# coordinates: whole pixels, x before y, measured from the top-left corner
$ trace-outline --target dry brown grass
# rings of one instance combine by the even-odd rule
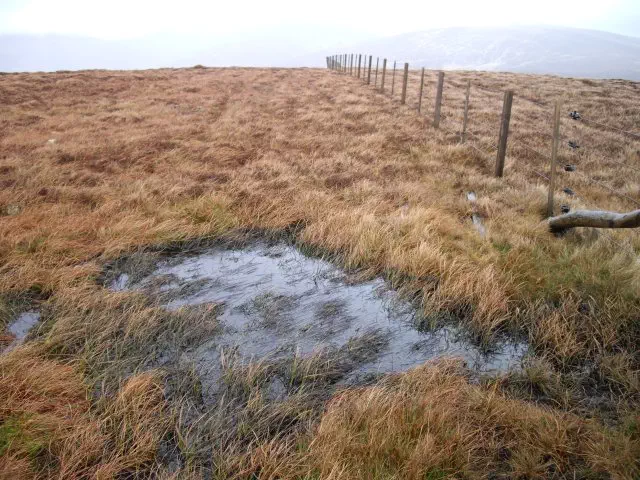
[[[160,390],[161,376],[149,375],[150,337],[170,344],[208,333],[213,324],[210,317],[171,317],[138,297],[107,293],[96,281],[105,261],[140,247],[214,238],[238,228],[299,228],[296,240],[313,250],[330,254],[346,266],[389,275],[399,285],[420,290],[425,310],[453,312],[482,340],[500,333],[522,334],[579,397],[565,408],[579,408],[585,395],[611,391],[618,431],[612,432],[565,412],[545,410],[466,383],[464,377],[451,373],[412,373],[397,384],[375,386],[339,397],[327,412],[306,456],[291,452],[289,441],[261,439],[246,458],[233,451],[235,474],[246,464],[293,474],[295,464],[326,477],[358,477],[358,472],[401,477],[428,469],[448,475],[482,476],[492,471],[544,475],[551,464],[562,473],[582,468],[626,479],[637,473],[637,418],[625,434],[622,416],[638,407],[640,279],[637,257],[640,242],[636,233],[578,231],[557,239],[541,224],[547,189],[526,165],[544,169],[544,161],[516,147],[520,141],[547,152],[550,110],[517,99],[519,94],[549,102],[562,96],[568,109],[635,131],[640,123],[639,84],[500,74],[447,73],[447,79],[459,83],[471,75],[478,84],[495,89],[516,88],[513,140],[504,180],[492,178],[492,160],[456,142],[450,133],[435,130],[410,107],[417,91],[417,72],[411,72],[410,103],[406,108],[352,79],[323,70],[190,69],[135,72],[92,72],[1,75],[0,99],[5,106],[0,123],[0,322],[7,323],[21,298],[47,300],[45,321],[34,347],[19,349],[2,358],[2,426],[40,415],[39,401],[19,408],[22,387],[56,405],[74,404],[70,416],[54,408],[39,429],[51,440],[44,471],[19,442],[3,458],[5,465],[25,475],[35,472],[66,477],[159,471],[154,453],[168,428],[179,433],[181,394],[167,400]],[[564,149],[562,161],[638,199],[638,145],[566,120],[564,131],[584,146],[577,161]],[[500,96],[473,90],[470,129],[482,136],[486,153],[496,138]],[[406,417],[389,436],[393,452],[403,452],[388,466],[373,451],[385,429],[355,439],[357,430],[381,425],[354,424],[343,415],[358,414]],[[580,198],[559,197],[566,204],[628,210],[630,203],[564,172],[559,183],[576,189]],[[446,86],[443,127],[456,129],[463,92]],[[469,190],[478,193],[477,211],[485,218],[487,237],[480,237],[469,220],[473,207],[464,196]],[[419,433],[426,410],[458,438]],[[327,463],[337,448],[352,449],[344,466],[332,472]],[[423,399],[434,385],[451,392],[460,409],[445,409],[437,390]],[[501,428],[494,417],[479,418],[487,403],[506,418]],[[511,457],[494,459],[501,441],[509,444]],[[61,380],[60,388],[49,391],[44,371]],[[431,79],[422,104],[427,111],[433,96]],[[185,462],[183,471],[197,474],[201,465]],[[326,432],[345,437],[342,445],[334,445]],[[70,444],[83,459],[65,456]],[[519,436],[530,450],[513,446]],[[87,387],[98,390],[88,402]],[[480,446],[488,437],[497,443]]]

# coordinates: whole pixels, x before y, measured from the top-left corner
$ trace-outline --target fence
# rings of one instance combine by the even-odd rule
[[[640,208],[640,200],[619,191],[598,178],[594,178],[582,172],[573,164],[561,162],[559,154],[561,145],[568,149],[569,156],[564,155],[565,159],[577,156],[590,146],[585,134],[574,128],[567,137],[562,129],[562,106],[558,103],[552,104],[519,94],[517,100],[526,104],[529,121],[544,125],[548,133],[542,133],[550,142],[547,154],[525,142],[525,135],[514,135],[512,123],[512,113],[514,109],[514,90],[500,91],[467,81],[462,84],[450,81],[445,83],[445,71],[437,72],[437,79],[425,77],[425,68],[418,72],[412,71],[417,95],[414,106],[421,115],[424,111],[423,102],[426,87],[430,88],[433,81],[435,90],[432,126],[442,129],[487,159],[487,148],[495,155],[494,175],[501,178],[505,173],[505,161],[508,155],[529,158],[535,157],[549,165],[546,173],[529,162],[518,162],[548,184],[547,216],[552,216],[556,213],[555,194],[559,189],[568,196],[578,198],[589,208],[597,209],[579,194],[579,188],[566,186],[572,175],[621,199],[623,203],[636,209]],[[409,63],[399,64],[394,59],[392,68],[385,57],[380,64],[380,58],[362,54],[341,54],[326,57],[327,67],[332,70],[359,78],[365,85],[372,85],[381,92],[396,98],[398,89],[397,81],[401,82],[399,100],[402,105],[407,105],[410,80]],[[492,132],[475,132],[469,128],[471,96],[472,91],[494,100],[501,99],[500,116],[492,121],[496,143],[485,140]],[[590,130],[590,134],[609,132],[634,144],[640,141],[640,134],[618,127],[599,122],[574,110],[567,115],[573,127],[578,124]],[[444,86],[464,92],[462,103],[459,107],[460,117],[444,115],[442,111]],[[640,169],[626,163],[607,157],[607,162],[620,165],[639,174]],[[565,213],[568,207],[563,205],[560,210]],[[457,128],[451,129],[451,123],[456,123]],[[392,76],[389,89],[388,76]],[[598,154],[593,148],[590,154]],[[560,182],[558,172],[563,174]]]

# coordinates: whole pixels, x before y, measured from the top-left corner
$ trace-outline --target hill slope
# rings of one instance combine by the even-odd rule
[[[554,27],[533,26],[527,27],[477,28],[449,28],[424,31],[383,38],[355,45],[350,51],[364,52],[408,62],[414,67],[425,67],[439,69],[458,69],[500,71],[523,73],[554,74],[571,77],[640,79],[640,38],[630,37],[599,31]]]
[[[43,320],[20,346],[0,356],[0,478],[333,478],[343,480],[377,478],[477,478],[640,479],[640,327],[639,323],[640,237],[629,231],[597,232],[582,229],[555,238],[542,223],[548,185],[534,170],[548,171],[548,160],[521,147],[525,144],[549,155],[550,108],[539,104],[560,99],[589,118],[636,132],[640,123],[640,83],[468,72],[447,72],[441,129],[431,127],[436,72],[429,72],[422,116],[416,113],[419,71],[411,71],[406,106],[399,103],[398,82],[392,98],[350,77],[324,69],[188,69],[127,72],[85,72],[0,75],[0,146],[0,346],[13,341],[15,316],[40,310]],[[272,292],[263,292],[256,276],[254,297],[229,289],[252,320],[250,330],[260,345],[271,344],[275,331],[292,332],[294,306],[308,308],[308,334],[323,338],[329,329],[349,341],[345,349],[330,345],[311,354],[295,335],[276,359],[242,356],[226,332],[240,329],[223,314],[236,312],[224,301],[194,294],[202,284],[223,290],[222,271],[184,281],[170,273],[148,283],[148,293],[110,290],[109,273],[142,278],[171,252],[189,256],[199,247],[243,244],[252,238],[281,238],[360,273],[343,275],[347,282],[382,272],[421,309],[414,320],[425,334],[417,341],[406,341],[407,350],[437,351],[433,339],[465,338],[492,354],[503,336],[530,346],[521,370],[479,378],[472,365],[443,359],[394,376],[360,375],[362,364],[376,365],[387,356],[386,339],[367,327],[346,339],[355,311],[344,301],[326,301],[316,310],[285,286],[302,280],[293,274]],[[582,146],[576,152],[563,141],[559,160],[578,169],[557,171],[557,200],[575,210],[590,205],[624,211],[640,199],[640,147],[617,132],[600,130],[564,115],[561,133]],[[494,178],[495,143],[504,88],[516,90],[504,178]],[[447,130],[459,129],[464,90],[454,86],[472,80],[468,130],[476,133],[465,145]],[[308,279],[337,290],[334,276],[318,272]],[[163,302],[197,298],[197,303],[167,310]],[[219,379],[215,397],[205,388],[208,374]],[[276,251],[271,259],[290,271],[292,263]],[[614,188],[622,197],[589,182],[589,177]],[[394,310],[383,290],[371,294]],[[472,218],[482,217],[484,235],[477,231]],[[245,263],[248,276],[259,268]],[[211,356],[194,359],[195,350]]]

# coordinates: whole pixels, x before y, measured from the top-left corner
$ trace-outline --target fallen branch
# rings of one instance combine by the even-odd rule
[[[606,211],[586,210],[579,210],[565,214],[549,218],[548,222],[551,230],[555,232],[577,227],[610,228],[636,228],[640,227],[640,209],[626,213],[619,213]]]

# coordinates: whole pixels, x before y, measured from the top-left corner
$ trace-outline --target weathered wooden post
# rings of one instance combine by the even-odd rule
[[[358,61],[357,74],[358,78],[361,78],[361,68],[362,58],[362,54],[359,54],[358,57]]]
[[[379,69],[379,57],[377,57],[376,65],[375,76],[374,87],[377,87],[378,69]]]
[[[396,61],[394,61],[393,68],[392,81],[391,92],[391,96],[393,96],[394,92],[395,81],[396,63]]]
[[[406,102],[406,96],[408,77],[408,72],[409,64],[405,62],[404,67],[403,83],[402,87],[401,104],[405,104]]]
[[[461,137],[461,141],[463,144],[466,140],[466,134],[468,119],[469,102],[471,81],[468,79],[465,95],[463,122]]]
[[[425,73],[425,69],[423,66],[421,73],[421,77],[419,93],[418,112],[419,114],[421,111],[421,106],[423,95],[424,79]]]
[[[372,62],[372,55],[370,55],[369,58],[369,62],[367,80],[367,84],[370,85],[371,76]]]
[[[504,99],[499,136],[497,157],[496,162],[495,177],[503,177],[504,163],[506,154],[510,120],[513,97],[513,91],[510,90],[505,92]]]
[[[560,116],[560,106],[559,102],[556,102],[554,112],[553,135],[552,153],[551,158],[548,198],[547,213],[548,217],[552,217],[554,214],[554,199],[555,181],[557,157],[559,142]]]
[[[381,82],[381,88],[380,86],[381,92],[385,93],[384,92],[385,82],[386,72],[387,58],[383,59],[383,64]]]
[[[438,80],[436,96],[434,116],[434,120],[433,124],[435,128],[439,128],[440,121],[441,117],[441,108],[443,92],[444,78],[444,73],[442,70],[438,75]]]

